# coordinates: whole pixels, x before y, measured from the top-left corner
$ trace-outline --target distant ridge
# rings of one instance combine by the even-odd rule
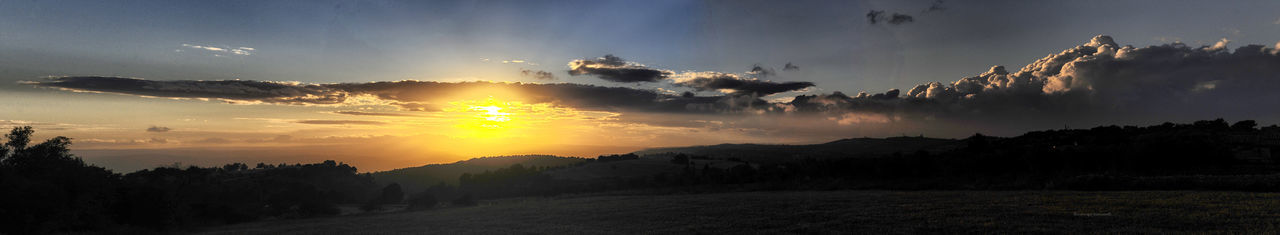
[[[784,161],[795,158],[819,158],[870,157],[891,154],[896,152],[909,153],[922,150],[931,152],[946,151],[960,146],[960,140],[922,137],[891,137],[887,138],[855,138],[843,139],[820,144],[800,145],[739,144],[725,144],[696,146],[653,148],[634,152],[639,155],[660,155],[666,153],[681,153],[719,158],[735,158],[748,161],[759,162],[765,162]]]
[[[564,157],[549,155],[514,155],[510,156],[497,156],[481,157],[444,164],[432,164],[371,173],[375,180],[380,184],[399,183],[406,192],[417,192],[423,190],[432,185],[442,183],[456,185],[460,175],[464,173],[477,173],[510,166],[514,164],[521,164],[527,167],[547,167],[568,165],[586,161],[586,158]]]

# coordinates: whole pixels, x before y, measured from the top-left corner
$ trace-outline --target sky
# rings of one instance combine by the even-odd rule
[[[498,155],[541,154],[588,157],[654,147],[730,143],[819,143],[845,138],[907,136],[962,138],[977,133],[1010,137],[1031,130],[1118,125],[1146,125],[1204,119],[1257,120],[1264,125],[1280,123],[1280,83],[1280,1],[470,1],[60,1],[0,0],[0,125],[36,127],[37,137],[73,137],[75,153],[89,162],[122,171],[177,164],[214,165],[236,162],[294,163],[335,159],[374,171]]]

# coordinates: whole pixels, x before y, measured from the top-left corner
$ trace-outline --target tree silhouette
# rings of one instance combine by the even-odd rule
[[[392,183],[383,188],[380,198],[383,203],[399,203],[403,200],[404,194],[399,184],[397,183]]]
[[[111,223],[106,211],[112,198],[111,186],[118,175],[100,167],[86,165],[81,159],[70,154],[67,148],[71,143],[70,138],[58,136],[32,146],[28,146],[34,132],[30,126],[16,127],[4,136],[7,140],[0,154],[0,186],[6,192],[0,193],[0,216],[0,233],[24,234],[102,228]]]

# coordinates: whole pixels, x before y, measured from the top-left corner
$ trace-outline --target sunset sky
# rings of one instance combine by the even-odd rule
[[[1256,120],[1266,126],[1280,121],[1280,1],[927,1],[190,1],[0,1],[0,126],[34,126],[38,138],[73,137],[73,151],[90,163],[124,171],[174,164],[213,165],[234,162],[297,163],[334,159],[372,171],[498,155],[543,154],[584,157],[633,151],[651,147],[732,143],[819,143],[843,138],[909,136],[960,138],[977,133],[1007,136],[1035,130],[1104,125],[1142,125],[1219,118]]]

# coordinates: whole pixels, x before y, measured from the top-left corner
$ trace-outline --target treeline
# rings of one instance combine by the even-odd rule
[[[292,218],[338,214],[335,204],[366,202],[378,196],[378,188],[368,175],[357,174],[355,167],[331,161],[316,164],[272,165],[259,163],[254,167],[239,163],[218,167],[164,167],[125,174],[118,174],[97,166],[91,166],[69,153],[70,138],[57,137],[29,147],[32,128],[20,127],[5,135],[7,141],[0,149],[0,234],[21,234],[84,231],[119,231],[124,233],[170,231],[196,226],[235,223],[271,218]]]

